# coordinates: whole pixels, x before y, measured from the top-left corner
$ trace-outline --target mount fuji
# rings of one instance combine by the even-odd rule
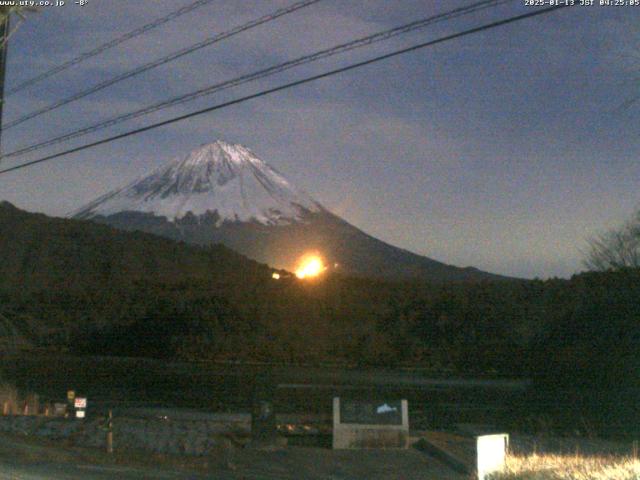
[[[334,265],[344,273],[368,277],[419,278],[432,281],[473,281],[506,279],[471,267],[461,268],[444,264],[385,243],[368,235],[332,213],[304,192],[296,188],[278,171],[243,146],[219,141],[202,146],[188,154],[121,188],[103,195],[70,215],[76,218],[96,221],[127,230],[141,230],[188,243],[203,245],[221,243],[249,257],[277,268],[294,270],[299,259],[310,251],[321,255],[327,264]]]

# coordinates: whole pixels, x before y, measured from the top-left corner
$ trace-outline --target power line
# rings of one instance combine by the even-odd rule
[[[125,121],[140,117],[166,108],[180,104],[236,86],[270,76],[292,68],[375,43],[386,40],[441,21],[448,20],[502,4],[511,2],[515,0],[483,0],[476,3],[390,29],[307,55],[270,67],[203,88],[199,90],[164,101],[129,113],[116,116],[93,125],[16,150],[1,156],[0,159],[13,157],[34,151],[116,125]]]
[[[50,77],[122,43],[133,38],[141,35],[164,24],[201,7],[213,2],[215,0],[198,0],[194,2],[152,22],[127,33],[93,49],[83,53],[72,59],[62,64],[52,68],[36,76],[31,78],[8,90],[5,96],[7,97],[30,86],[40,82]]]
[[[304,0],[280,9],[225,32],[219,34],[192,45],[179,50],[112,78],[64,99],[58,101],[22,116],[5,124],[2,129],[7,130],[24,122],[90,95],[122,81],[136,76],[147,71],[170,62],[245,31],[274,20],[280,17],[317,3],[322,0]]]
[[[507,18],[433,40],[398,50],[363,61],[275,87],[183,115],[100,140],[15,166],[0,170],[0,174],[4,174],[57,158],[151,130],[157,128],[247,101],[338,74],[368,65],[407,53],[455,39],[495,28],[501,26],[561,9],[569,5],[558,5]]]

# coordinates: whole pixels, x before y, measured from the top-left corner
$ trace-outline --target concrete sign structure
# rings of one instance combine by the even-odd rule
[[[391,448],[407,448],[409,435],[408,404],[407,400],[367,401],[361,400],[343,399],[335,397],[333,401],[333,449]]]
[[[505,468],[506,455],[508,450],[509,438],[509,434],[493,434],[491,435],[485,435],[476,437],[477,451],[477,462],[478,480],[485,480],[490,474],[500,472]]]
[[[54,403],[53,408],[53,415],[56,416],[65,416],[67,412],[67,404],[65,403]]]

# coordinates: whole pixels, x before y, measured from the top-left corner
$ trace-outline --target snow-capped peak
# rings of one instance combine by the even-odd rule
[[[225,221],[240,222],[255,221],[268,225],[287,224],[302,218],[302,213],[323,211],[322,206],[306,194],[292,186],[281,174],[242,145],[219,141],[203,145],[182,158],[178,158],[148,175],[133,182],[125,187],[106,194],[71,215],[80,218],[89,218],[97,216],[108,216],[123,212],[135,212],[148,213],[174,221],[183,217],[190,212],[195,216],[217,212],[219,224]]]

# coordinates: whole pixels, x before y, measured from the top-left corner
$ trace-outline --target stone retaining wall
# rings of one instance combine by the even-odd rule
[[[248,438],[250,434],[250,415],[234,415],[227,418],[222,415],[215,420],[191,420],[179,419],[114,417],[113,422],[114,449],[136,449],[169,454],[204,455],[217,448],[227,446],[231,443],[230,438]],[[24,435],[32,435],[53,440],[60,440],[72,445],[90,447],[106,447],[106,432],[102,427],[103,419],[88,419],[84,420],[33,416],[0,416],[0,432]]]

